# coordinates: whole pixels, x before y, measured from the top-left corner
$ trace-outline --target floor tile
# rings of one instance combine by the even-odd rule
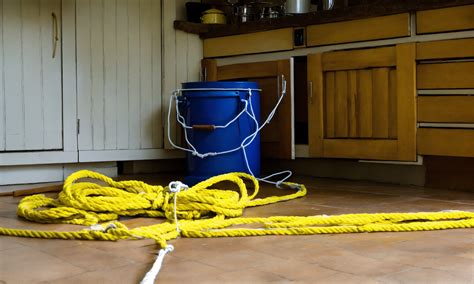
[[[117,284],[122,283],[139,283],[148,270],[150,268],[146,265],[142,264],[136,264],[113,268],[115,269],[99,270],[88,272],[82,273],[74,276],[61,278],[46,282],[44,283],[59,284],[77,284],[100,283],[113,283]]]
[[[20,248],[24,246],[17,241],[18,238],[12,237],[8,237],[0,236],[0,255],[2,251],[3,251],[16,248]]]
[[[225,272],[224,271],[215,267],[198,262],[194,261],[187,260],[183,261],[178,259],[168,258],[166,257],[159,275],[159,281],[163,283],[196,283],[217,282],[219,281],[218,276]]]
[[[104,251],[92,248],[82,245],[72,247],[60,248],[53,251],[50,250],[48,253],[58,258],[68,262],[76,266],[88,271],[111,269],[118,267],[129,265],[135,263],[132,259],[127,257],[122,256],[118,256],[114,254],[108,253]]]
[[[1,252],[0,263],[0,279],[8,283],[36,283],[42,281],[46,281],[64,277],[83,273],[85,270],[59,258],[50,255],[29,247],[23,247],[19,248],[14,248],[7,250]]]
[[[261,283],[276,282],[280,283],[291,282],[283,277],[282,277],[272,273],[268,272],[261,271],[253,268],[228,272],[219,275],[216,280],[221,283]]]
[[[444,271],[434,269],[420,268],[414,268],[406,270],[393,274],[387,275],[378,279],[384,283],[406,283],[429,284],[444,284],[448,283],[453,284],[461,284],[465,283],[468,284],[473,282],[474,278],[463,275],[452,273],[448,273]]]
[[[324,268],[318,265],[300,261],[294,260],[281,260],[277,262],[264,262],[262,265],[258,266],[258,270],[269,272],[280,276],[286,279],[293,281],[311,282],[328,277],[339,272],[330,269]]]

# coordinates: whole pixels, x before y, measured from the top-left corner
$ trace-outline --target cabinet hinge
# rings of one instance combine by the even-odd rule
[[[80,132],[80,119],[77,119],[77,133],[79,136]]]

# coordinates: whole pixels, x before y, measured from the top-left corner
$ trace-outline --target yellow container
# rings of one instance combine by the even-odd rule
[[[201,22],[205,24],[226,24],[226,17],[223,11],[216,9],[210,9],[205,11],[204,11],[201,18]]]

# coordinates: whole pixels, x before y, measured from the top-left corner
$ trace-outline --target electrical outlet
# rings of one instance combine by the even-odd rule
[[[295,28],[294,31],[294,47],[304,47],[305,45],[305,29],[303,28]]]

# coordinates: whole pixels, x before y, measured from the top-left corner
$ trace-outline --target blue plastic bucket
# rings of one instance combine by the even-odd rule
[[[258,84],[254,82],[190,82],[182,84],[183,90],[177,101],[179,110],[185,119],[186,126],[196,126],[191,129],[185,129],[186,134],[189,141],[199,153],[221,152],[240,147],[244,139],[255,132],[257,128],[255,122],[247,113],[243,113],[238,119],[224,128],[218,128],[211,130],[198,126],[210,125],[219,126],[225,125],[237,116],[245,107],[245,101],[249,102],[247,110],[250,110],[250,101],[256,121],[260,124],[260,97]],[[216,175],[231,172],[243,172],[250,173],[246,164],[243,149],[220,155],[201,157],[188,153],[187,158],[187,175],[185,179],[185,184],[192,185]],[[260,176],[260,136],[258,132],[254,139],[245,149],[248,163],[252,173],[256,176]],[[251,89],[251,100],[248,89]]]

